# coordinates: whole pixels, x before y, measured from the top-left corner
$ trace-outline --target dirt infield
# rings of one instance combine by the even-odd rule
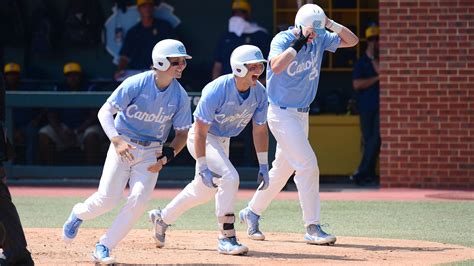
[[[474,249],[462,246],[422,241],[402,240],[373,238],[339,237],[335,246],[320,246],[308,245],[303,242],[301,234],[279,233],[267,233],[267,240],[262,242],[249,240],[244,237],[242,232],[237,232],[241,236],[240,241],[248,246],[250,250],[246,256],[228,256],[218,254],[216,250],[216,232],[170,230],[167,236],[167,246],[162,249],[157,249],[151,237],[151,230],[133,230],[113,251],[112,255],[116,258],[119,265],[154,264],[235,264],[258,265],[327,264],[348,264],[352,265],[369,264],[373,265],[392,264],[429,265],[441,263],[474,259]],[[37,265],[61,265],[92,264],[91,253],[97,239],[104,233],[105,229],[88,229],[82,228],[78,237],[72,244],[67,245],[62,242],[60,228],[26,228],[26,233],[29,243],[29,248]]]

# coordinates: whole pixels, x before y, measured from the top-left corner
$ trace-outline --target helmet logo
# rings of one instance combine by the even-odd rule
[[[256,51],[255,54],[254,54],[257,59],[263,59],[263,55],[262,55],[261,51]]]
[[[185,47],[181,45],[178,46],[178,51],[183,54],[187,53],[186,52]]]
[[[317,20],[314,20],[313,23],[313,29],[320,29],[321,27],[321,21]]]

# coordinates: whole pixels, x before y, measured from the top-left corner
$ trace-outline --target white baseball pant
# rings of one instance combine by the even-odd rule
[[[216,207],[215,214],[219,217],[234,213],[234,205],[239,183],[239,177],[238,173],[232,164],[229,159],[229,150],[230,138],[224,137],[218,137],[208,133],[206,143],[206,159],[208,167],[211,171],[223,177],[213,180],[219,188],[209,188],[203,183],[197,167],[196,167],[194,180],[185,187],[162,211],[162,218],[165,223],[171,224],[179,218],[184,212],[193,207],[207,202],[215,196]],[[187,147],[191,155],[196,159],[194,147],[194,127],[189,130],[187,142]]]
[[[146,209],[157,180],[159,174],[150,172],[146,169],[156,162],[156,153],[161,153],[162,145],[160,142],[154,142],[150,145],[145,147],[134,143],[128,142],[137,148],[130,150],[135,159],[132,163],[128,163],[125,159],[123,161],[117,153],[113,144],[110,145],[97,192],[90,196],[85,202],[76,204],[72,210],[78,218],[84,220],[92,219],[105,213],[113,209],[119,202],[122,196],[128,181],[130,189],[126,202],[108,230],[100,239],[100,243],[112,249],[125,237]]]
[[[303,214],[303,218],[306,227],[310,224],[319,224],[320,216],[319,173],[317,159],[308,139],[309,120],[307,112],[299,112],[294,108],[281,109],[280,107],[270,104],[267,115],[269,128],[277,141],[277,146],[275,159],[269,172],[269,187],[265,190],[257,190],[249,204],[250,209],[256,214],[261,215],[271,202],[284,186],[293,172],[295,171],[294,180],[298,190],[298,194]]]

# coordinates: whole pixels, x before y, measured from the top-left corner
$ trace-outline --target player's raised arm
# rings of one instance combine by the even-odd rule
[[[329,18],[328,19],[327,17],[325,26],[332,31],[338,34],[338,35],[341,39],[340,43],[339,48],[343,48],[352,47],[358,44],[359,40],[359,38],[351,31],[346,27],[345,26],[340,24]]]
[[[314,34],[312,35],[312,28],[308,27],[303,28],[301,27],[293,29],[293,33],[296,37],[296,39],[292,41],[290,46],[280,54],[272,58],[270,62],[270,66],[275,74],[278,74],[288,67],[288,65],[292,62],[296,55],[307,43],[312,41],[312,38],[314,38]],[[313,37],[310,39],[311,36]]]

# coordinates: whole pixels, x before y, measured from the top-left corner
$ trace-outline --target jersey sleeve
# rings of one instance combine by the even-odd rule
[[[191,113],[191,106],[189,100],[188,95],[185,90],[181,88],[181,92],[178,111],[173,118],[173,125],[175,130],[183,130],[187,129],[191,127],[192,120]]]
[[[268,102],[266,92],[262,84],[262,87],[259,87],[259,91],[257,99],[258,99],[258,106],[253,116],[253,120],[256,124],[261,125],[266,123],[267,122],[267,118]]]
[[[324,49],[326,50],[334,53],[340,45],[341,39],[336,33],[332,32],[331,33],[327,32],[326,33],[324,37],[325,39],[324,44]]]
[[[112,106],[120,111],[122,111],[137,97],[139,93],[139,88],[138,90],[139,85],[138,80],[133,77],[128,78],[121,83],[112,93],[107,100]]]
[[[216,82],[210,82],[203,90],[203,92],[198,104],[194,113],[194,117],[207,124],[212,124],[217,110],[218,109],[221,96],[218,92],[216,85],[215,87]]]
[[[270,60],[274,57],[277,56],[286,50],[289,46],[290,41],[288,36],[281,34],[279,34],[275,36],[271,42],[270,47],[269,55],[268,56],[268,60]]]

